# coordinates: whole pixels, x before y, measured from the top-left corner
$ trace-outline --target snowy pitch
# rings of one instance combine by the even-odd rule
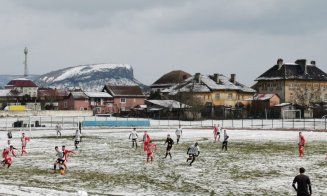
[[[19,156],[13,160],[13,164],[10,169],[0,168],[0,195],[86,195],[117,195],[241,195],[245,194],[262,195],[296,195],[291,186],[294,176],[298,174],[298,167],[305,167],[307,175],[311,178],[314,195],[326,195],[327,163],[325,159],[327,151],[327,132],[302,132],[307,141],[304,159],[298,158],[298,132],[291,131],[227,130],[230,137],[227,152],[221,152],[221,141],[214,143],[212,129],[184,129],[180,144],[176,145],[176,138],[173,129],[147,129],[158,149],[155,154],[154,162],[150,164],[145,162],[146,158],[141,141],[137,150],[131,148],[131,142],[128,138],[131,129],[82,129],[82,141],[76,155],[69,156],[68,169],[63,176],[58,173],[53,173],[53,163],[56,159],[54,147],[65,145],[67,149],[73,149],[73,137],[75,130],[63,130],[63,138],[56,138],[56,130],[32,130],[32,138],[27,147],[28,155],[20,158],[20,151],[16,152]],[[191,167],[186,164],[187,157],[186,153],[187,147],[197,141],[201,149],[201,154]],[[165,151],[164,140],[169,132],[175,142],[172,151],[173,159],[163,159]],[[20,131],[14,131],[12,143],[15,147],[20,149]],[[6,146],[6,132],[0,132],[1,146]],[[138,129],[139,138],[142,137],[144,129]],[[27,136],[30,136],[30,132],[26,131]]]

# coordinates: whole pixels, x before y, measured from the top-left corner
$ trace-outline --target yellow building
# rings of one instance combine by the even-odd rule
[[[281,98],[281,102],[284,102],[308,106],[312,103],[323,102],[327,102],[327,74],[316,66],[316,61],[311,61],[309,65],[305,59],[300,59],[295,61],[295,63],[284,63],[282,59],[278,59],[277,64],[272,67],[256,79],[257,83],[253,87],[260,93],[276,93]]]
[[[200,73],[196,73],[195,75],[188,78],[179,84],[177,84],[168,89],[164,90],[163,93],[167,93],[169,95],[175,95],[179,93],[192,93],[196,97],[200,98],[203,104],[208,106],[221,106],[233,108],[236,107],[243,107],[248,105],[249,103],[248,99],[253,97],[256,91],[255,90],[240,83],[236,81],[236,75],[232,73],[230,79],[221,74],[205,75],[201,75]]]

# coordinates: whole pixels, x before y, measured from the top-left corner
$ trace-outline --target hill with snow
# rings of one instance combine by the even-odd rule
[[[140,85],[144,90],[147,87],[134,78],[132,65],[124,64],[90,64],[88,65],[82,65],[61,69],[56,71],[52,71],[41,76],[34,81],[41,87],[64,88],[81,88],[86,91],[100,91],[104,86],[108,84],[115,85]]]

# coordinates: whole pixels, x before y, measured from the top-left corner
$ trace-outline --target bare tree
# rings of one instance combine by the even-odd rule
[[[294,92],[294,96],[292,100],[293,103],[304,106],[308,106],[321,101],[321,93],[319,89],[317,87],[316,89],[312,87],[311,88],[304,87],[306,88],[297,88],[292,92]]]

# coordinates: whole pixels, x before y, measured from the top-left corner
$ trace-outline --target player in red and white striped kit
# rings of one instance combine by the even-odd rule
[[[303,135],[302,136],[302,132],[299,132],[299,144],[298,142],[299,150],[299,157],[302,158],[303,158],[304,154],[304,146],[306,142],[306,141]]]
[[[152,143],[152,142],[150,139],[147,145],[147,151],[146,149],[147,153],[147,162],[149,162],[149,159],[152,163],[153,161],[153,156],[155,151],[157,147],[157,145]]]
[[[147,151],[147,147],[149,143],[151,140],[151,139],[148,133],[146,132],[148,131],[145,131],[143,137],[143,138],[144,151]]]
[[[27,154],[26,147],[27,143],[30,141],[30,138],[25,136],[25,133],[22,133],[21,141],[22,143],[22,150],[21,155],[22,157],[24,153]]]
[[[64,147],[66,146],[62,146],[62,151],[64,156],[64,160],[65,170],[67,168],[68,156],[70,153],[75,154],[77,154],[72,150],[68,150]]]
[[[12,159],[10,155],[10,154],[15,157],[16,157],[15,152],[14,154],[14,149],[17,149],[15,148],[11,145],[9,146],[11,147],[4,149],[4,150],[2,154],[2,156],[4,159],[1,163],[3,166],[8,165],[7,168],[9,168],[12,164]]]
[[[214,132],[213,130],[214,137],[214,141],[217,141],[217,136],[218,138],[218,142],[220,138],[220,127],[218,123],[218,127],[216,124],[214,127]]]

